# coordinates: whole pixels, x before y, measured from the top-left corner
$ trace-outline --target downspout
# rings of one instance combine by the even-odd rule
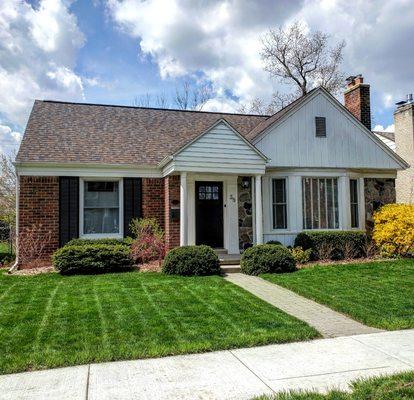
[[[20,179],[18,171],[16,167],[15,166],[16,174],[16,226],[16,234],[15,252],[16,258],[15,256],[15,261],[11,266],[8,271],[9,274],[13,272],[18,269],[18,263],[19,263],[18,259],[19,245],[18,247],[19,235],[19,205],[20,183]]]

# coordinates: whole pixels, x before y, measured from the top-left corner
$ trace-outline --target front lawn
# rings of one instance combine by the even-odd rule
[[[376,377],[364,380],[355,381],[351,386],[351,392],[347,393],[339,391],[331,391],[325,394],[321,394],[313,392],[298,392],[282,393],[271,396],[263,396],[255,398],[255,400],[404,400],[414,399],[414,372],[405,372],[389,376]]]
[[[414,328],[414,260],[401,260],[330,266],[318,266],[302,269],[292,274],[265,274],[261,277],[328,306],[370,326],[390,330]]]
[[[61,276],[57,274],[47,274],[35,276],[14,276],[0,275],[0,374],[28,370],[114,360],[164,356],[169,355],[310,339],[319,336],[314,329],[273,307],[218,276],[206,277],[177,277],[151,273],[130,273],[90,276]]]

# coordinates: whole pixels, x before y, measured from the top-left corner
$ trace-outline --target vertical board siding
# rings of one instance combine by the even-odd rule
[[[59,246],[63,246],[72,239],[79,237],[79,177],[60,177],[59,180]]]
[[[137,218],[141,218],[142,214],[142,178],[123,178],[124,210],[124,237],[131,236],[130,224],[132,219]]]
[[[234,171],[236,170],[241,172],[247,168],[253,173],[263,173],[266,161],[228,126],[224,123],[219,123],[176,156],[175,161],[176,168],[196,168],[201,171],[204,169],[207,171],[213,166],[220,169],[224,172]]]
[[[357,122],[348,116],[345,111],[340,110],[325,94],[319,93],[288,118],[276,126],[272,128],[255,142],[255,146],[271,160],[268,167],[308,167],[392,169],[400,168],[398,164],[376,141],[371,139]],[[315,137],[315,117],[326,117],[326,137]]]

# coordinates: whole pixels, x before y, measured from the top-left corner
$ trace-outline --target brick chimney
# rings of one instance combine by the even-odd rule
[[[371,122],[370,99],[370,84],[363,84],[363,78],[361,74],[355,76],[350,76],[347,80],[347,88],[344,94],[345,106],[348,110],[370,130],[371,130]]]
[[[396,153],[410,164],[410,168],[397,172],[396,190],[398,203],[405,203],[414,204],[414,99],[412,94],[407,95],[407,99],[396,103],[397,107],[394,113],[395,135]]]

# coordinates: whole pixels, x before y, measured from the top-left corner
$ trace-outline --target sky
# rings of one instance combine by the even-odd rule
[[[256,97],[268,99],[274,90],[287,91],[286,86],[264,73],[260,55],[261,39],[268,29],[287,25],[300,20],[308,30],[320,30],[329,34],[333,44],[346,39],[342,69],[347,76],[361,73],[371,86],[371,106],[374,126],[379,130],[392,130],[395,103],[414,91],[414,0],[297,0],[44,0],[0,0],[0,151],[11,153],[17,149],[24,131],[34,99],[43,99],[95,103],[133,105],[134,99],[162,94],[168,99],[172,98],[177,87],[187,80],[194,85],[209,85],[213,97],[205,105],[204,110],[237,112],[239,105],[247,103]]]

